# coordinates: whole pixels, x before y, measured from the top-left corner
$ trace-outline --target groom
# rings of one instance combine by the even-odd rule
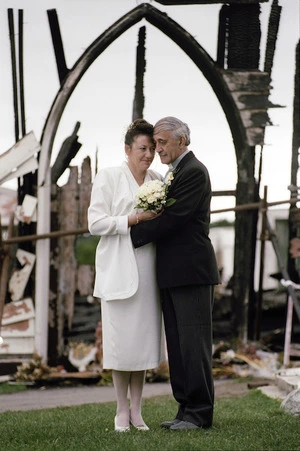
[[[164,210],[163,214],[156,219],[141,223],[131,228],[131,236],[134,247],[139,247],[151,242],[155,242],[157,251],[157,281],[160,288],[167,343],[171,385],[174,397],[178,403],[178,412],[173,420],[163,422],[161,426],[174,430],[206,428],[212,426],[214,402],[214,389],[212,371],[212,314],[214,285],[219,283],[219,274],[213,248],[208,236],[209,232],[211,192],[210,178],[207,169],[188,148],[190,141],[190,131],[188,125],[174,117],[167,117],[158,121],[154,127],[154,139],[156,143],[156,151],[159,155],[162,163],[169,165],[169,169],[173,171],[174,178],[169,188],[168,196],[177,200],[174,204]]]

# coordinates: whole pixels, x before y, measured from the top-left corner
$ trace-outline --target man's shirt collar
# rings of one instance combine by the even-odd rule
[[[170,171],[172,171],[176,168],[179,163],[189,151],[189,149],[188,149],[182,153],[176,160],[168,165]]]

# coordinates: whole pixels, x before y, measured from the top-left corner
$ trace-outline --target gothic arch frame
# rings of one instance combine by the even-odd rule
[[[144,19],[157,28],[179,46],[196,65],[210,84],[218,99],[227,119],[234,142],[236,153],[247,144],[246,132],[239,113],[232,96],[224,80],[221,69],[217,67],[216,63],[196,40],[182,27],[164,13],[149,4],[144,3],[138,6],[123,16],[97,38],[84,52],[67,74],[54,100],[44,126],[41,142],[41,151],[39,165],[39,185],[44,183],[46,172],[49,166],[52,149],[56,133],[64,110],[74,90],[84,74],[98,57],[102,54],[104,50],[132,26]]]

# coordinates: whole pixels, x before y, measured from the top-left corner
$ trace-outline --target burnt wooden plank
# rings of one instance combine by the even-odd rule
[[[7,337],[0,346],[0,355],[2,356],[16,355],[20,356],[27,355],[31,356],[34,352],[35,346],[35,341],[34,337]]]
[[[240,113],[244,124],[246,129],[256,127],[260,128],[264,128],[266,125],[270,125],[271,123],[268,114],[266,110],[258,110],[260,109],[254,110],[242,110]]]
[[[79,227],[87,228],[87,212],[90,201],[91,192],[92,186],[91,180],[92,176],[91,171],[91,161],[89,157],[86,157],[83,161],[81,168],[81,177],[79,187],[78,221]],[[92,295],[93,291],[94,280],[95,274],[95,269],[93,265],[83,264],[79,264],[77,272],[77,289],[80,295],[85,296]]]
[[[254,110],[262,109],[266,111],[270,107],[270,103],[268,99],[268,91],[259,93],[253,92],[246,92],[248,93],[240,92],[233,92],[232,95],[239,110],[246,109],[256,109]]]
[[[23,54],[24,56],[23,49],[23,10],[19,9],[18,12],[18,25],[19,29],[18,38],[19,71],[19,89],[20,95],[19,93],[20,101],[20,116],[22,136],[26,135],[26,126],[25,107],[24,84],[24,73]]]
[[[132,121],[139,118],[143,118],[143,113],[145,100],[144,95],[144,75],[146,67],[145,50],[146,29],[145,25],[139,29],[138,40],[138,44],[136,54],[136,77],[135,92],[133,104],[133,108]]]
[[[257,70],[232,70],[228,69],[222,71],[222,75],[227,85],[231,92],[239,91],[248,92],[261,92],[270,91],[270,77],[268,73]]]
[[[231,70],[222,70],[223,77],[231,93],[236,106],[239,110],[241,119],[246,131],[247,141],[250,146],[260,145],[264,145],[264,133],[265,127],[272,124],[268,114],[268,109],[281,106],[272,104],[269,100],[269,94],[271,89],[270,82],[270,77],[268,73],[255,70]]]
[[[227,48],[227,67],[235,69],[259,69],[260,47],[260,39],[261,35],[259,15],[260,13],[260,8],[259,4],[245,4],[243,5],[239,3],[237,4],[231,4],[228,8],[228,25]]]
[[[74,158],[81,147],[81,143],[78,141],[78,137],[77,133],[80,127],[80,122],[77,122],[71,135],[65,139],[62,145],[58,155],[51,169],[51,182],[56,183],[59,178],[64,172],[68,167],[72,159]]]
[[[34,325],[34,320],[32,317],[31,319],[27,319],[23,321],[19,321],[15,323],[11,323],[1,327],[1,333],[3,338],[10,337],[33,337],[35,332]]]
[[[9,281],[8,290],[10,293],[12,301],[18,301],[22,299],[28,282],[35,262],[35,255],[22,249],[18,249],[16,253],[16,258],[21,265],[21,269],[15,269]]]
[[[278,5],[278,0],[273,1],[270,14],[268,28],[267,43],[266,47],[264,67],[264,71],[270,74],[272,70],[274,57],[277,38],[278,34],[279,26],[281,11],[282,7]]]
[[[227,36],[228,10],[228,5],[223,5],[220,10],[219,15],[218,39],[217,48],[217,65],[222,68],[224,68],[226,56],[226,44]]]
[[[56,60],[59,78],[61,84],[67,75],[69,71],[67,67],[64,52],[62,40],[60,30],[57,14],[55,9],[47,10],[48,18],[52,39]]]
[[[6,326],[7,325],[19,322],[20,321],[24,321],[35,317],[35,313],[32,298],[27,298],[20,301],[11,302],[6,304],[3,310],[2,325]]]
[[[7,151],[0,156],[0,178],[1,184],[17,176],[21,176],[27,173],[26,172],[35,170],[38,167],[36,158],[35,158],[34,154],[40,151],[40,143],[36,139],[34,134],[32,131],[21,139],[12,147]]]
[[[86,157],[83,161],[81,168],[81,174],[79,188],[79,198],[78,219],[78,223],[79,227],[83,228],[87,228],[88,224],[87,223],[87,212],[90,200],[92,185],[91,178],[92,180],[91,167],[91,162],[90,157]]]
[[[58,296],[62,305],[64,306],[64,310],[61,314],[59,322],[60,335],[62,338],[65,316],[67,319],[68,327],[71,328],[74,310],[74,295],[76,288],[76,272],[77,266],[74,249],[75,237],[74,235],[69,235],[59,239],[59,271],[58,292]],[[71,167],[68,183],[61,188],[61,197],[60,195],[61,208],[59,214],[60,229],[67,230],[76,227],[78,222],[78,167]]]
[[[17,73],[16,55],[15,40],[14,17],[13,9],[9,7],[8,11],[8,20],[9,28],[10,44],[11,56],[12,72],[13,94],[14,116],[14,121],[15,139],[16,143],[19,139],[19,113],[18,96]]]
[[[262,145],[264,142],[265,128],[257,127],[250,127],[246,129],[247,140],[250,146]]]
[[[10,259],[11,251],[13,246],[9,244],[7,245],[1,246],[1,263],[0,286],[0,327],[3,322],[3,318],[5,306],[5,303],[7,295],[7,287],[9,275]],[[13,232],[14,224],[14,214],[11,214],[8,229],[8,237],[12,236]],[[2,233],[1,227],[0,232]]]
[[[61,309],[61,297],[58,299],[58,280],[59,258],[59,251],[58,238],[54,236],[50,241],[50,288],[49,293],[48,326],[48,362],[50,365],[56,363],[56,359],[58,354],[62,353],[62,351],[59,347],[61,342],[58,336],[58,325]],[[51,186],[51,230],[59,230],[59,209],[60,205],[59,198],[60,189],[57,185],[53,184]]]

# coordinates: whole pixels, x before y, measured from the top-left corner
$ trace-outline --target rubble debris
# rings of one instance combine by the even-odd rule
[[[162,382],[169,381],[170,377],[169,368],[168,362],[166,361],[160,364],[158,368],[149,370],[146,373],[146,382]]]
[[[300,416],[300,388],[297,389],[289,393],[287,397],[282,401],[281,406],[285,411],[286,412],[296,416]]]
[[[235,351],[227,346],[229,345],[222,342],[215,349],[213,357],[213,373],[215,377],[227,376],[228,377],[246,377],[251,376],[261,378],[274,378],[276,372],[279,368],[278,354],[265,351],[256,348],[255,344],[251,344],[246,347],[236,351]]]
[[[0,156],[1,165],[0,166],[0,183],[2,184],[10,180],[24,175],[37,170],[38,166],[37,155],[41,148],[40,143],[36,139],[34,133],[31,131],[21,139],[11,148],[2,154]]]
[[[3,315],[2,320],[2,326],[6,325],[30,319],[30,318],[34,318],[35,314],[32,298],[24,298],[23,300],[7,303],[4,307]]]
[[[79,343],[77,344],[71,344],[68,357],[71,364],[81,372],[86,371],[87,366],[93,361],[95,360],[97,352],[98,352],[98,348],[93,345],[86,345],[83,343]]]
[[[35,255],[22,249],[17,249],[16,256],[22,268],[14,271],[9,281],[9,290],[11,297],[11,301],[19,301],[23,297],[26,286],[34,265],[35,261]]]
[[[36,222],[37,220],[36,212],[37,202],[37,198],[33,196],[26,194],[24,197],[22,205],[19,205],[16,207],[15,216],[20,222],[26,222],[24,223],[29,224],[32,222]]]
[[[14,375],[15,380],[19,382],[34,382],[37,380],[43,379],[49,375],[51,371],[50,367],[42,362],[42,358],[38,354],[34,354],[32,359],[29,361],[23,362],[21,365],[17,367],[17,371]]]

